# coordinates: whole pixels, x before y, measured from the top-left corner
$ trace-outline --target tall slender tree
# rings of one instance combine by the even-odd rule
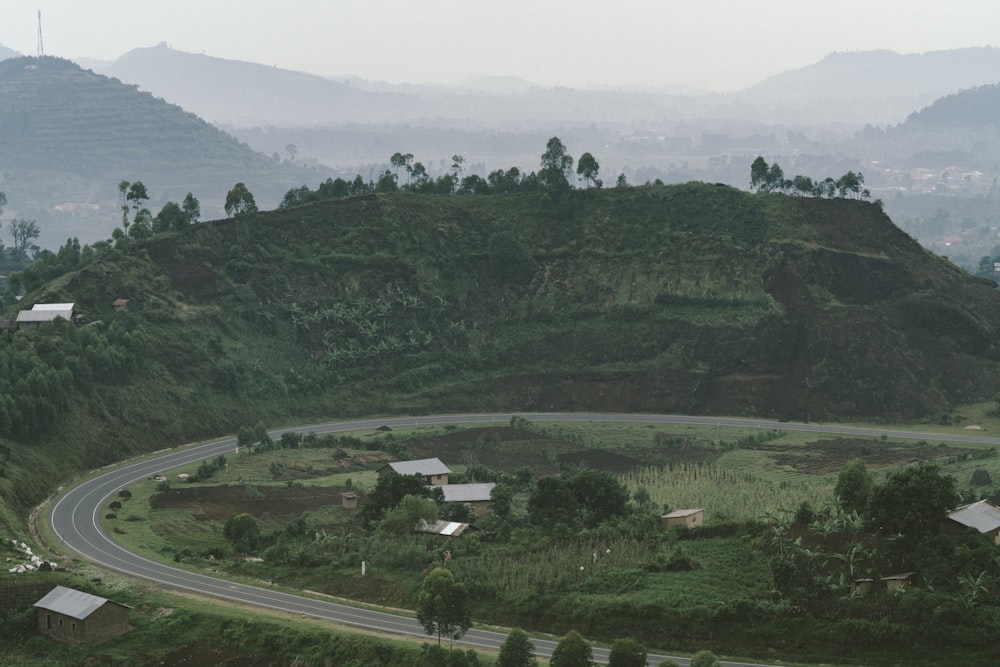
[[[600,167],[598,162],[590,152],[585,152],[580,158],[577,164],[577,175],[584,181],[588,188],[592,186],[600,187],[600,181],[597,177]]]
[[[567,153],[567,149],[558,137],[553,137],[548,140],[545,151],[541,157],[541,167],[537,175],[544,190],[552,194],[557,194],[570,189],[568,174],[572,173],[574,161],[573,157]]]
[[[258,210],[253,196],[243,182],[238,182],[234,186],[227,194],[225,202],[225,210],[227,215],[234,218],[249,218],[256,214]]]

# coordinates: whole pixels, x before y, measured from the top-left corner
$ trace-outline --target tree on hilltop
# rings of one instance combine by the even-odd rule
[[[249,218],[256,214],[258,211],[254,198],[243,182],[238,182],[234,186],[227,194],[224,207],[227,215],[233,218]]]
[[[577,173],[579,177],[583,179],[588,188],[592,186],[599,188],[602,186],[602,182],[597,177],[600,168],[598,162],[591,153],[585,152],[580,158],[577,165]]]
[[[396,170],[396,176],[398,181],[398,172],[400,167],[402,167],[406,170],[408,175],[407,184],[409,183],[409,176],[411,172],[411,166],[414,156],[410,153],[403,154],[399,152],[395,152],[390,158],[390,163]]]
[[[567,175],[572,172],[574,161],[573,157],[567,153],[566,148],[558,137],[551,137],[547,143],[545,152],[541,157],[541,167],[537,175],[544,190],[553,195],[567,190],[571,187]]]
[[[32,241],[40,236],[40,231],[36,221],[17,218],[10,223],[10,231],[14,244],[12,249],[15,259],[20,260],[26,260],[31,258],[39,252],[38,246],[33,245]]]
[[[193,224],[198,223],[201,215],[200,204],[198,199],[194,197],[192,193],[188,192],[181,205],[182,211],[184,212],[187,224]]]

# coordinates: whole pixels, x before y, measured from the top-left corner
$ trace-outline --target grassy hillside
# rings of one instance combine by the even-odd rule
[[[28,296],[19,304],[74,301],[89,323],[0,336],[0,430],[7,473],[0,480],[10,522],[71,472],[179,442],[236,430],[241,425],[388,413],[499,409],[647,411],[753,415],[800,419],[946,419],[953,404],[994,397],[997,390],[999,302],[994,287],[925,252],[870,203],[747,194],[729,187],[695,184],[572,193],[556,203],[546,196],[447,197],[404,194],[328,202],[256,215],[254,219],[216,221],[143,241],[66,248],[15,278]],[[44,464],[54,471],[46,480],[23,473]],[[129,298],[128,312],[112,311],[117,298]]]
[[[238,180],[246,183],[263,207],[273,206],[288,188],[301,182],[308,172],[275,161],[255,151],[192,114],[122,82],[84,70],[66,59],[44,58],[16,58],[0,61],[0,135],[5,149],[0,154],[0,189],[10,197],[8,215],[36,219],[43,233],[43,245],[53,246],[73,235],[86,242],[108,238],[118,216],[117,184],[122,180],[142,180],[150,191],[153,214],[168,200],[181,201],[189,191],[201,200],[204,217],[221,216],[226,193]],[[68,204],[77,206],[57,214],[53,207]]]

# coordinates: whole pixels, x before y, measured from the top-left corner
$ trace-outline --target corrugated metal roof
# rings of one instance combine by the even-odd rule
[[[84,620],[108,601],[107,599],[62,586],[56,587],[34,605],[34,606],[75,618],[79,620]]]
[[[471,526],[467,523],[451,522],[442,520],[438,520],[433,523],[429,523],[422,519],[415,528],[415,531],[425,533],[455,537],[460,537],[463,532]]]
[[[72,309],[67,310],[43,309],[35,309],[30,311],[26,310],[19,311],[17,318],[17,322],[48,322],[60,317],[67,320],[72,319]]]
[[[696,509],[683,509],[675,510],[663,516],[662,518],[684,518],[703,511],[705,510],[702,508],[698,508]]]
[[[1000,528],[1000,509],[989,504],[985,499],[959,508],[949,513],[948,517],[960,524],[977,530],[981,533],[988,533]]]
[[[452,536],[456,534],[461,532],[467,524],[464,524],[460,522],[449,522],[440,532],[441,535]]]
[[[75,303],[55,303],[51,304],[34,304],[32,309],[36,311],[50,311],[54,310],[63,311],[71,311],[75,308]]]
[[[424,476],[449,474],[451,472],[449,468],[442,463],[438,458],[430,458],[428,459],[393,462],[386,464],[393,469],[396,473],[403,475],[420,475]]]
[[[478,502],[490,500],[492,491],[496,483],[471,483],[469,484],[456,484],[442,485],[435,487],[442,489],[445,502]]]

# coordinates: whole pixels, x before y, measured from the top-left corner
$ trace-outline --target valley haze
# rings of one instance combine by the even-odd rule
[[[117,0],[12,0],[4,5],[0,43],[26,55],[37,55],[37,11],[41,11],[45,53],[73,59],[89,58],[109,61],[132,49],[164,42],[179,50],[329,76],[352,76],[388,82],[454,84],[478,77],[513,76],[540,86],[593,87],[645,87],[682,86],[716,93],[743,90],[771,75],[812,64],[830,53],[885,49],[911,54],[992,44],[1000,21],[1000,6],[988,0],[968,0],[958,3],[847,0],[832,7],[773,0],[749,3],[721,0],[686,3],[635,0],[619,3],[591,0],[511,1],[499,6],[487,2],[386,0],[375,7],[363,3],[292,1],[273,3],[226,0],[136,4]]]

